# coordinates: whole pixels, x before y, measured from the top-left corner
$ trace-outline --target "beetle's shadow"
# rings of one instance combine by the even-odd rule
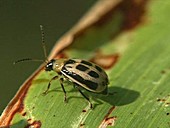
[[[108,103],[113,106],[120,106],[129,104],[135,101],[140,95],[140,93],[136,91],[124,88],[118,87],[114,87],[116,86],[112,87],[111,87],[108,89],[110,94],[106,95],[92,94],[92,98],[97,102],[99,103],[98,105],[102,104],[103,103],[99,100],[101,100]]]
[[[92,98],[92,101],[94,101],[97,103],[94,103],[94,108],[98,106],[99,105],[104,104],[102,103],[106,102],[113,106],[120,106],[129,104],[135,101],[140,95],[140,93],[136,91],[124,88],[118,87],[113,86],[115,87],[111,87],[107,90],[109,90],[109,94],[107,95],[98,94],[85,91],[81,89],[85,95]],[[69,101],[70,99],[75,98],[82,98],[84,97],[68,96],[67,100]],[[76,89],[73,89],[69,92],[73,92],[77,90]],[[78,91],[77,93],[79,93]]]

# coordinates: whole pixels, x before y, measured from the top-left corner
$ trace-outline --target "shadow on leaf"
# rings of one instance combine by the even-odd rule
[[[109,89],[109,93],[114,93],[112,94],[106,95],[92,94],[92,96],[94,99],[96,101],[100,103],[102,102],[97,99],[101,99],[101,100],[110,104],[114,106],[120,106],[129,104],[135,101],[140,95],[140,93],[136,91],[132,90],[119,87],[110,87]]]

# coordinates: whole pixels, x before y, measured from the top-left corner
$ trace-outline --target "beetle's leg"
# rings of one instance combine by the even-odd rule
[[[49,82],[49,83],[46,90],[42,93],[44,94],[48,94],[46,93],[48,92],[51,85],[51,82],[54,80],[58,79],[58,76],[54,76]]]
[[[63,85],[63,83],[64,79],[62,78],[60,78],[60,82],[62,89],[64,93],[64,102],[67,102],[67,98],[65,89]]]
[[[92,103],[91,103],[89,98],[76,86],[75,86],[84,98],[88,101],[88,102],[91,110],[93,108]]]

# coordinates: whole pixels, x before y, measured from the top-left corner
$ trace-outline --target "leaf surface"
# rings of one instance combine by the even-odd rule
[[[138,1],[133,0],[129,2],[122,1],[107,3],[101,1],[96,5],[91,10],[76,26],[60,39],[52,51],[49,58],[59,58],[63,57],[70,58],[82,58],[96,63],[102,66],[106,71],[109,77],[110,82],[109,87],[109,92],[114,93],[107,96],[105,96],[85,91],[82,91],[90,97],[94,106],[94,110],[89,110],[87,102],[69,82],[64,83],[66,91],[67,91],[68,103],[63,103],[64,97],[59,81],[53,81],[49,93],[43,97],[42,93],[47,87],[49,80],[57,74],[53,72],[48,73],[43,70],[43,65],[26,81],[4,111],[0,120],[0,126],[7,126],[11,125],[12,128],[19,127],[32,126],[46,128],[54,128],[58,127],[71,128],[69,127],[76,128],[82,127],[89,128],[94,128],[98,127],[103,128],[107,127],[124,128],[144,128],[142,127],[153,128],[157,127],[166,128],[170,127],[170,89],[169,85],[170,79],[170,44],[169,46],[170,38],[169,33],[170,29],[169,25],[170,21],[169,14],[170,8],[170,3],[168,0],[160,1]],[[106,5],[108,8],[103,10],[103,12],[101,7]],[[98,16],[95,20],[89,16]]]

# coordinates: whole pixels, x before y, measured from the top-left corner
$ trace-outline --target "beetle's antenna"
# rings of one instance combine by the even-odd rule
[[[40,27],[42,38],[42,45],[45,59],[46,64],[48,62],[47,53],[45,42],[45,38],[44,40],[45,34],[44,33],[43,26],[41,24]]]
[[[21,59],[14,62],[12,63],[14,64],[26,61],[39,61],[47,63],[49,62],[47,57],[47,53],[45,44],[44,35],[43,27],[41,24],[40,27],[42,38],[42,45],[44,54],[45,60],[36,59],[28,58]]]
[[[26,58],[18,60],[12,63],[15,64],[26,61],[39,61],[43,62],[44,60],[35,59],[29,58]]]

